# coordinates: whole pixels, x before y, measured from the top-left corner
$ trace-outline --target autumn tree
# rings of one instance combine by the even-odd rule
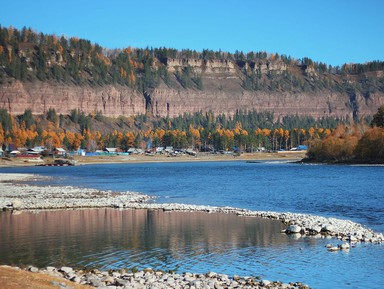
[[[367,130],[363,135],[356,146],[355,153],[356,160],[361,162],[365,162],[384,163],[384,127],[374,127]]]
[[[352,161],[355,157],[355,150],[357,146],[359,139],[359,134],[358,130],[354,127],[347,127],[343,125],[339,125],[334,131],[323,139],[324,140],[316,139],[310,143],[311,145],[308,151],[308,158],[316,161],[323,162],[345,162]]]
[[[4,143],[5,139],[5,133],[1,123],[0,124],[0,149],[1,147]]]
[[[192,147],[195,148],[200,148],[201,146],[200,132],[199,130],[194,128],[191,123],[189,130],[190,133],[192,137]]]

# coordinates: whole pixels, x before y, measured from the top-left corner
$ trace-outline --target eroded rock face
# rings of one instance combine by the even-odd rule
[[[119,86],[92,87],[88,86],[72,86],[61,84],[44,82],[24,83],[16,81],[14,83],[1,86],[0,94],[0,107],[6,109],[13,114],[22,114],[27,109],[31,109],[33,114],[42,114],[46,112],[51,108],[55,109],[57,113],[67,114],[74,109],[79,109],[85,112],[86,114],[101,111],[104,115],[109,116],[116,117],[120,115],[135,115],[145,112],[145,100],[141,94],[127,87]]]
[[[59,83],[41,82],[23,83],[16,80],[10,84],[5,84],[0,87],[0,108],[5,108],[12,114],[22,114],[27,109],[31,109],[33,114],[42,114],[47,112],[50,108],[54,108],[57,113],[68,114],[74,109],[79,109],[87,113],[102,112],[103,115],[113,117],[143,114],[148,110],[155,115],[164,117],[168,115],[172,117],[185,113],[192,113],[201,111],[205,112],[210,110],[217,114],[223,113],[229,115],[235,114],[237,110],[250,111],[255,110],[259,112],[264,111],[274,112],[276,117],[290,114],[305,115],[310,115],[316,118],[329,116],[346,117],[352,117],[354,110],[350,103],[349,95],[327,91],[321,91],[316,93],[266,92],[261,91],[253,92],[244,90],[241,86],[241,79],[234,77],[229,74],[219,76],[206,73],[203,78],[204,90],[170,88],[163,84],[151,91],[144,94],[128,87],[117,85],[109,85],[101,87],[81,86],[73,86]],[[384,104],[384,94],[377,93],[370,95],[368,99],[356,94],[356,101],[358,109],[358,117],[375,114],[379,106]],[[213,66],[209,69],[233,69],[224,63],[220,68]]]

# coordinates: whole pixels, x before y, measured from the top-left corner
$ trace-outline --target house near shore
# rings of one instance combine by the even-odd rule
[[[155,153],[162,154],[163,153],[165,148],[161,146],[160,147],[156,147],[155,152]]]
[[[117,154],[123,152],[118,148],[108,148],[108,147],[104,149],[104,152],[110,154]]]
[[[174,151],[174,150],[173,146],[168,146],[164,149],[165,153],[173,153]]]
[[[26,154],[29,155],[34,155],[39,156],[37,155],[42,155],[46,149],[44,148],[46,147],[41,146],[37,146],[32,148],[31,148],[26,151]]]
[[[10,156],[15,157],[18,155],[19,155],[22,153],[18,150],[11,150],[13,151],[9,152]]]
[[[143,154],[144,152],[145,151],[140,148],[129,148],[127,151],[127,153],[132,154]]]
[[[65,149],[61,148],[56,148],[53,150],[53,154],[56,156],[65,156],[67,153]]]

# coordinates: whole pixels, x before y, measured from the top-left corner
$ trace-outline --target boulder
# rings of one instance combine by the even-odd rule
[[[13,201],[12,204],[13,209],[17,209],[21,207],[22,207],[22,201],[17,199]]]
[[[349,236],[349,241],[352,242],[356,242],[359,240],[354,236]]]
[[[272,283],[268,280],[263,280],[260,282],[263,287],[265,287],[271,284]]]
[[[341,249],[339,247],[335,246],[328,248],[328,251],[335,252],[333,251],[338,251]]]
[[[321,232],[322,228],[319,226],[315,226],[317,225],[313,226],[312,226],[309,228],[308,229],[311,233],[315,233],[316,234]]]
[[[286,232],[288,234],[293,234],[300,233],[302,231],[302,227],[297,225],[291,225],[287,227]]]
[[[333,232],[334,230],[334,226],[332,225],[325,225],[321,230],[321,231],[326,232]]]
[[[350,248],[350,247],[349,243],[344,243],[340,245],[339,246],[341,250],[349,250]]]
[[[73,268],[64,266],[62,267],[61,267],[59,271],[64,272],[66,274],[68,274],[73,271]]]
[[[38,268],[33,266],[29,266],[28,269],[28,271],[35,273],[39,272],[39,269]]]
[[[100,279],[96,277],[91,277],[89,278],[88,278],[87,282],[92,286],[97,287],[101,287],[103,285]]]

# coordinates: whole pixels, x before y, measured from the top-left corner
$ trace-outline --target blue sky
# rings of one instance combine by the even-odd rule
[[[334,66],[346,63],[362,63],[375,60],[384,60],[384,0],[277,0],[271,1],[253,0],[196,0],[190,1],[162,0],[127,1],[119,0],[95,0],[91,1],[79,0],[54,1],[50,0],[32,1],[28,0],[2,1],[0,13],[0,25],[7,27],[11,25],[16,28],[30,27],[39,32],[84,38],[107,48],[146,47],[164,47],[180,49],[191,49],[199,51],[206,49],[234,52],[264,51],[289,55],[298,59],[305,57]]]

